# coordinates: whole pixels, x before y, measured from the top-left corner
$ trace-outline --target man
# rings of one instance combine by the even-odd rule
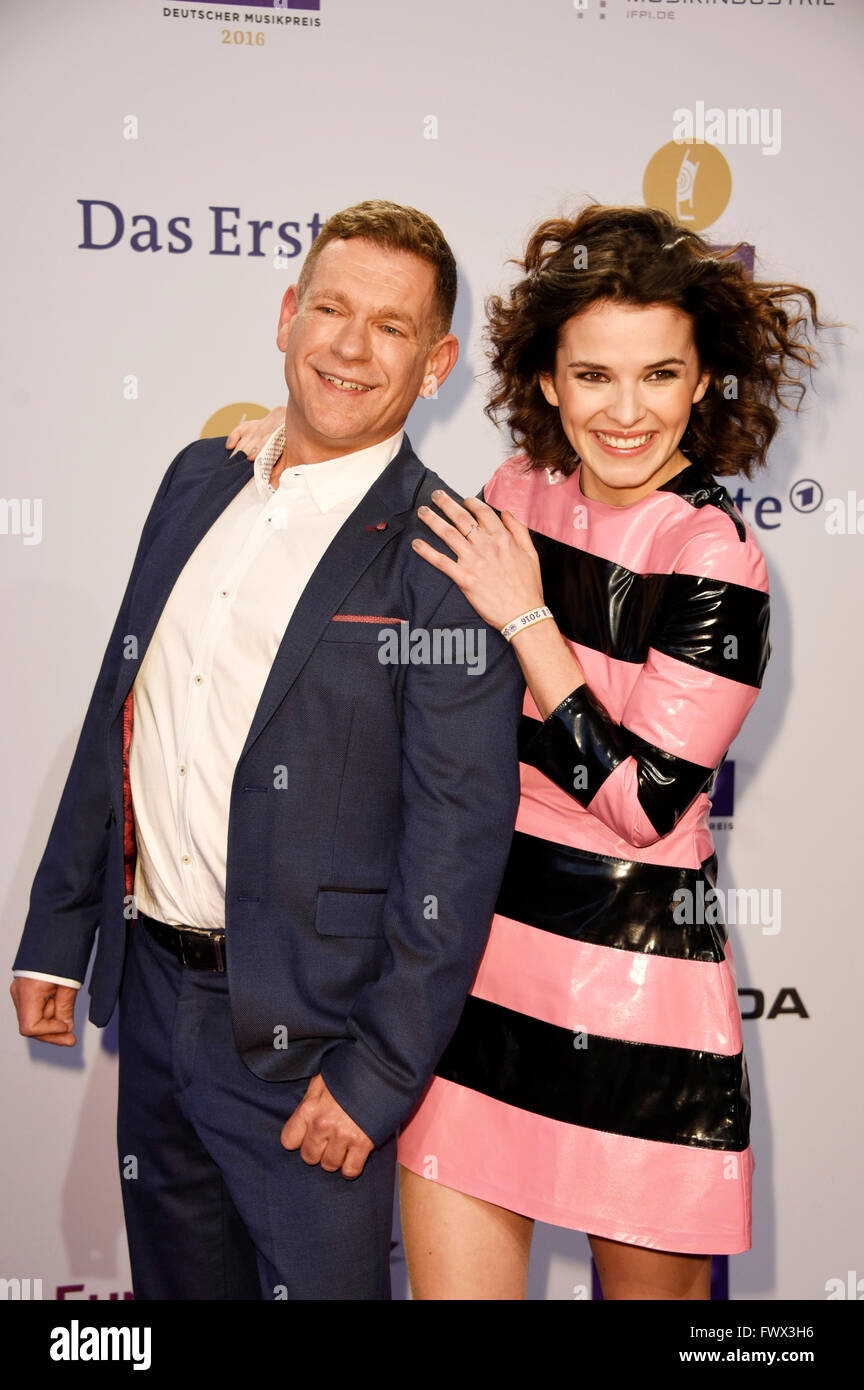
[[[415,514],[442,483],[418,461],[401,430],[413,401],[443,384],[459,352],[449,328],[456,290],[455,262],[438,226],[416,210],[370,201],[331,217],[309,252],[298,283],[283,298],[277,336],[289,392],[284,423],[252,465],[243,453],[227,457],[223,440],[198,441],[180,452],[163,479],[147,521],[31,897],[12,988],[22,1034],[60,1045],[74,1045],[73,1005],[99,928],[91,985],[91,1021],[106,1025],[119,995],[118,1138],[135,1298],[381,1299],[390,1297],[388,1260],[396,1129],[418,1098],[455,1026],[484,945],[509,844],[518,798],[516,734],[523,686],[513,655],[445,577],[411,550],[412,537],[429,534]],[[484,661],[383,661],[384,641],[407,624],[408,634],[455,634]]]

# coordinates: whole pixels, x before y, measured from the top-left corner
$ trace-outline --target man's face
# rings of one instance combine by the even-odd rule
[[[285,376],[290,395],[286,413],[286,443],[308,455],[307,461],[338,456],[374,445],[399,431],[430,372],[440,386],[456,359],[458,344],[451,334],[433,342],[435,271],[430,264],[411,253],[390,250],[360,237],[328,242],[315,263],[309,283],[299,303],[294,285],[284,295],[276,344],[285,354]]]

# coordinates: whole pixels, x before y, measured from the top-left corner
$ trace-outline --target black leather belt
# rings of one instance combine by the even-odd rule
[[[201,970],[224,973],[226,969],[225,944],[225,934],[169,925],[156,920],[139,911],[138,919],[157,943],[168,950],[188,969]]]

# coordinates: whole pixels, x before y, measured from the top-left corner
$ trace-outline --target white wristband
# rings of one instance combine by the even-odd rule
[[[548,607],[543,606],[529,611],[511,621],[500,629],[502,635],[509,642],[518,631],[544,619],[554,617]]]

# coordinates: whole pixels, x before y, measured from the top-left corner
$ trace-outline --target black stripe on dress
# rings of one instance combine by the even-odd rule
[[[650,633],[656,625],[668,575],[640,575],[624,567],[531,529],[531,538],[540,559],[544,601],[551,609],[561,632],[569,639],[620,660],[640,664],[645,661],[650,644]]]
[[[677,572],[670,576],[664,594],[656,632],[651,644],[655,650],[685,663],[749,686],[760,687],[770,653],[769,636],[769,596],[764,592],[741,585]]]
[[[660,836],[668,834],[697,797],[711,787],[717,768],[709,769],[663,750],[627,731],[631,744],[632,755],[637,759],[637,799],[648,819]]]
[[[659,1045],[626,1042],[597,1035],[579,1034],[469,995],[457,1030],[436,1068],[438,1076],[525,1111],[581,1127],[655,1141],[716,1150],[742,1151],[748,1146],[750,1107],[746,1067],[742,1053],[732,1056]]]
[[[688,574],[640,574],[564,542],[531,530],[531,537],[540,558],[544,600],[551,609],[562,634],[570,640],[615,659],[638,664],[644,663],[651,647],[682,662],[747,685],[759,687],[769,655],[768,633],[769,595],[746,586]]]
[[[718,857],[714,853],[698,870],[634,862],[601,855],[515,831],[495,909],[497,913],[537,929],[594,945],[697,962],[722,962],[727,935],[720,900],[715,893]],[[676,921],[675,915],[693,917],[692,922]]]

